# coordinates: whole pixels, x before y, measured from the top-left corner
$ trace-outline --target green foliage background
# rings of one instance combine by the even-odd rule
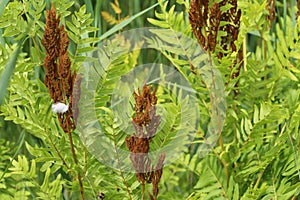
[[[173,63],[178,70],[185,75],[191,86],[200,93],[198,103],[202,113],[196,137],[192,145],[178,161],[164,168],[163,176],[159,186],[160,190],[159,199],[300,199],[300,91],[299,87],[300,71],[300,18],[296,17],[297,12],[296,1],[289,0],[276,1],[276,18],[270,26],[266,0],[242,0],[237,3],[242,12],[241,25],[237,45],[244,49],[244,64],[239,76],[232,80],[231,75],[238,66],[232,66],[236,53],[229,52],[220,61],[213,56],[215,64],[222,74],[223,80],[226,84],[225,89],[227,105],[225,124],[221,134],[223,143],[218,143],[206,157],[200,159],[197,153],[198,145],[207,131],[212,107],[208,93],[208,89],[200,77],[189,72],[189,63],[167,50],[161,50],[161,57],[154,53],[146,55],[143,51],[130,54],[119,59],[106,70],[101,71],[103,78],[98,91],[99,97],[95,102],[103,112],[99,112],[105,125],[114,129],[105,129],[115,143],[124,146],[124,135],[114,124],[108,103],[112,91],[119,76],[134,67],[136,63],[145,63],[146,59]],[[165,1],[120,1],[121,18],[130,17],[115,26],[109,25],[101,15],[101,11],[105,11],[117,17],[108,1],[81,0],[76,1],[62,0],[45,1],[33,0],[11,1],[5,0],[0,2],[0,75],[0,100],[1,104],[0,133],[0,199],[80,199],[78,183],[73,175],[78,171],[84,174],[84,186],[86,199],[95,199],[98,193],[104,192],[106,199],[141,199],[141,187],[132,174],[112,169],[108,170],[106,166],[97,161],[87,150],[78,135],[74,134],[74,142],[80,165],[74,165],[68,140],[51,109],[52,102],[47,89],[43,83],[44,71],[42,66],[45,52],[41,44],[45,22],[45,12],[53,2],[62,18],[62,23],[66,25],[71,43],[69,49],[73,69],[79,69],[82,63],[96,48],[100,41],[121,30],[150,26],[165,28],[183,33],[193,38],[188,18],[189,0]],[[164,37],[170,42],[173,38]],[[174,114],[181,112],[174,109]],[[120,71],[120,63],[124,65]],[[234,87],[238,81],[238,88]],[[237,88],[239,92],[235,94]]]

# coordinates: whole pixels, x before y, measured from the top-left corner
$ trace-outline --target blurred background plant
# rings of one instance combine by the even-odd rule
[[[165,168],[160,185],[159,199],[298,199],[300,195],[300,132],[300,92],[299,88],[300,70],[300,48],[300,35],[299,2],[294,0],[242,0],[237,2],[237,8],[241,10],[239,33],[234,45],[243,55],[236,60],[238,52],[222,48],[221,40],[216,40],[216,51],[210,51],[211,58],[222,74],[223,80],[226,84],[227,104],[226,120],[222,133],[222,140],[203,160],[198,157],[198,148],[208,128],[211,106],[206,85],[202,81],[202,77],[192,73],[190,63],[163,49],[161,54],[138,52],[138,55],[129,55],[121,58],[134,63],[143,63],[149,60],[161,63],[173,63],[180,72],[186,75],[188,81],[199,94],[199,106],[202,113],[195,141],[182,158]],[[81,0],[74,1],[64,0],[27,0],[17,1],[1,0],[0,5],[0,101],[1,105],[0,132],[1,155],[0,160],[0,199],[80,199],[78,182],[72,178],[71,174],[79,170],[83,175],[86,199],[123,199],[140,199],[140,185],[134,178],[134,174],[125,174],[117,170],[108,170],[89,153],[77,135],[74,136],[74,144],[78,153],[79,165],[73,163],[67,136],[63,132],[51,110],[51,99],[43,82],[45,73],[42,68],[45,52],[41,44],[45,22],[45,9],[49,10],[52,2],[61,16],[61,22],[66,25],[70,42],[69,50],[72,70],[79,69],[83,61],[91,55],[101,41],[122,30],[152,26],[178,31],[194,38],[189,19],[190,0],[119,1]],[[231,1],[217,1],[209,0],[207,5],[210,9],[216,2],[221,4],[220,11],[225,12],[232,8]],[[119,76],[135,66],[127,66],[125,71],[116,72],[116,62],[105,74]],[[116,82],[102,81],[104,88],[113,88]],[[109,99],[104,98],[98,101],[101,106],[108,106]],[[215,38],[223,38],[225,33],[221,28]],[[233,22],[220,20],[220,27],[224,26]],[[107,98],[110,91],[101,90],[100,93]],[[112,117],[107,113],[108,126]],[[207,25],[202,29],[206,31],[212,28]],[[237,76],[232,75],[239,69]]]

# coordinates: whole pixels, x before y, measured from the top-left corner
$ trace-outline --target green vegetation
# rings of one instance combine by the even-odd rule
[[[156,199],[154,188],[158,189],[157,199],[191,200],[206,199],[261,199],[296,200],[300,198],[300,63],[300,1],[290,0],[241,0],[237,1],[217,0],[202,1],[188,0],[113,1],[89,0],[13,0],[1,0],[0,8],[0,199]],[[177,160],[164,166],[161,175],[155,164],[151,165],[158,178],[139,176],[136,168],[130,173],[118,164],[124,159],[117,148],[130,152],[138,151],[128,144],[128,134],[134,135],[133,126],[130,133],[125,132],[125,126],[139,120],[134,106],[138,101],[133,94],[128,98],[129,108],[118,115],[128,114],[127,121],[118,121],[112,103],[114,89],[118,87],[124,92],[143,88],[139,83],[132,83],[136,88],[129,88],[124,75],[141,64],[156,63],[171,66],[183,77],[173,86],[164,87],[152,85],[156,91],[158,109],[156,111],[161,124],[154,126],[159,133],[147,141],[151,152],[170,144],[183,148],[183,152]],[[45,30],[47,14],[53,4],[56,9],[56,15],[68,36],[68,52],[70,66],[58,72],[54,82],[67,80],[69,85],[58,84],[62,92],[60,101],[67,104],[78,99],[78,82],[62,78],[64,73],[70,73],[74,77],[85,70],[87,61],[93,64],[88,78],[83,76],[83,83],[89,86],[89,79],[99,81],[94,89],[95,95],[83,97],[95,107],[96,121],[89,121],[84,125],[78,123],[78,130],[72,126],[77,122],[76,112],[52,113],[52,106],[57,99],[44,81],[50,71],[44,63],[46,56],[52,55],[42,42]],[[124,31],[151,26],[162,29],[151,29],[157,38],[144,38],[151,49],[141,49],[142,44],[137,44],[131,52],[126,39],[117,36]],[[103,147],[93,143],[101,138],[93,128],[95,123],[101,124],[101,129],[114,150],[106,152]],[[99,48],[105,48],[104,41],[115,35],[110,51],[119,53],[110,55],[102,51],[94,52]],[[91,149],[107,157],[116,158],[113,168],[104,163]],[[197,48],[190,40],[206,49],[204,57],[191,56]],[[199,108],[200,116],[194,116],[188,104],[189,98],[195,100],[195,109]],[[185,81],[196,95],[183,98]],[[62,52],[51,65],[58,66],[61,62]],[[207,59],[206,67],[201,68],[194,64]],[[181,121],[197,124],[192,129]],[[79,108],[80,117],[90,114]],[[164,157],[163,151],[156,159],[162,161]],[[187,130],[181,135],[175,135],[178,130]],[[208,141],[212,143],[203,150],[202,146]],[[63,92],[73,93],[73,99]],[[153,108],[143,108],[145,113]],[[79,130],[83,125],[84,136]],[[162,78],[166,78],[164,73],[158,74]],[[142,125],[148,127],[149,120]],[[156,105],[151,100],[150,107]]]

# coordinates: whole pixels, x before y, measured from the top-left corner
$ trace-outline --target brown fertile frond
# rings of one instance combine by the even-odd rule
[[[225,25],[221,27],[220,26],[220,30],[224,31],[228,34],[226,36],[222,36],[221,39],[221,45],[224,50],[227,51],[231,49],[233,51],[237,51],[237,48],[234,42],[238,39],[238,36],[240,25],[241,10],[237,8],[237,0],[225,0],[219,3],[220,7],[230,3],[232,7],[228,10],[222,13],[221,16],[221,21],[230,22]],[[219,55],[219,58],[223,56],[224,55]]]
[[[60,21],[60,17],[59,15],[57,19],[56,16],[56,10],[53,4],[50,10],[51,11],[46,11],[47,15],[46,20],[46,25],[45,29],[44,36],[42,39],[42,43],[45,48],[48,55],[53,59],[57,58],[59,54],[59,50],[60,46],[59,47],[60,41],[60,32],[59,25]]]
[[[225,52],[231,48],[232,51],[238,51],[234,43],[237,39],[240,25],[241,10],[237,8],[237,0],[223,0],[218,3],[214,2],[210,7],[209,5],[209,1],[205,0],[191,0],[191,6],[189,12],[189,18],[193,33],[204,50],[208,50],[214,53],[218,42]],[[223,31],[227,33],[226,36],[222,36],[220,41],[217,41],[218,31]],[[226,6],[224,5],[229,4],[233,7],[225,11],[221,12],[221,7]],[[224,25],[220,27],[220,22],[229,22]],[[221,53],[217,56],[220,58],[224,55]]]
[[[151,178],[152,188],[153,186],[152,191],[153,195],[155,200],[157,199],[158,193],[159,191],[158,184],[160,181],[163,171],[163,167],[165,158],[165,154],[161,154],[157,164],[155,172],[153,173]]]
[[[56,10],[52,4],[51,10],[50,11],[46,11],[47,15],[46,21],[46,25],[43,38],[42,39],[42,43],[46,50],[46,57],[44,61],[44,67],[46,71],[45,83],[49,90],[51,96],[55,103],[56,102],[61,101],[60,96],[61,96],[61,92],[59,88],[59,84],[55,79],[57,75],[57,57],[59,56],[59,52],[60,34],[59,25],[60,21],[59,18],[56,18]]]
[[[160,122],[160,116],[156,116],[156,109],[157,99],[155,90],[151,92],[150,86],[144,85],[142,91],[134,92],[135,104],[134,111],[135,109],[135,115],[132,119],[132,122],[135,129],[135,134],[125,139],[127,148],[130,150],[130,157],[133,167],[136,172],[136,177],[138,181],[142,184],[152,183],[153,187],[153,195],[149,194],[149,197],[156,200],[158,193],[158,184],[162,175],[163,168],[165,156],[164,154],[160,155],[156,168],[152,165],[148,153],[150,149],[150,143],[156,132]]]
[[[67,100],[71,96],[72,92],[72,77],[70,68],[71,62],[68,55],[68,50],[67,52],[69,42],[67,33],[64,29],[64,28],[63,24],[62,27],[60,29],[60,43],[59,62],[59,73],[62,85],[62,89],[65,93]]]
[[[138,88],[138,93],[134,92],[134,96],[136,104],[134,109],[135,111],[135,117],[132,118],[132,122],[136,130],[136,136],[140,136],[143,137],[146,135],[140,135],[142,134],[141,129],[142,126],[146,127],[147,133],[147,137],[150,138],[155,134],[156,130],[159,126],[160,116],[156,116],[156,108],[155,106],[157,102],[156,91],[154,90],[151,94],[150,89],[150,87],[147,87],[145,84],[141,92]]]
[[[207,50],[208,46],[207,36],[206,35],[206,31],[202,29],[204,28],[202,27],[207,27],[208,13],[208,5],[209,1],[205,0],[192,0],[191,3],[191,7],[189,13],[189,17],[190,23],[192,27],[193,32],[198,41],[198,42],[202,47],[205,50]]]
[[[69,110],[65,113],[58,114],[58,118],[63,129],[66,133],[70,133],[71,131],[75,129],[75,125],[72,112],[72,101],[73,87],[76,77],[76,72],[74,72],[72,76],[71,66],[71,62],[68,54],[68,50],[69,40],[63,24],[60,28],[59,26],[60,20],[60,14],[56,19],[56,10],[53,4],[50,10],[51,11],[47,11],[45,31],[42,39],[42,43],[45,48],[46,52],[46,56],[44,62],[44,67],[46,72],[45,81],[45,85],[47,86],[52,99],[53,99],[54,103],[60,102],[65,104],[69,103]],[[77,99],[80,92],[80,86],[76,90]],[[76,116],[78,116],[78,108],[76,111]],[[76,99],[76,103],[80,100]],[[81,80],[79,78],[79,83]]]
[[[81,76],[76,81],[76,72],[74,72],[72,76],[71,67],[71,63],[70,59],[68,55],[68,48],[69,42],[67,33],[64,28],[64,24],[59,28],[60,19],[60,15],[56,19],[56,9],[52,3],[51,11],[47,11],[46,24],[43,38],[42,39],[42,43],[46,50],[46,56],[44,62],[44,67],[46,72],[45,81],[45,85],[47,86],[52,99],[53,99],[54,103],[58,103],[69,104],[64,106],[68,109],[65,111],[59,112],[57,116],[61,127],[63,128],[64,132],[68,134],[70,146],[73,158],[75,164],[78,165],[78,161],[75,150],[72,137],[72,133],[75,128],[75,123],[77,120],[78,114],[78,110],[77,103],[79,102],[80,92],[80,88]],[[79,171],[77,171],[77,177],[80,189],[81,198],[84,199],[84,189],[81,175]],[[72,103],[75,108],[75,113],[73,116],[72,107]],[[74,93],[74,98],[72,101],[73,89],[74,88],[75,95]],[[76,82],[76,86],[74,87],[75,82]]]
[[[217,37],[220,23],[221,15],[221,11],[219,5],[216,3],[214,3],[210,10],[211,15],[209,19],[209,27],[211,27],[211,28],[208,32],[208,36],[207,41],[209,50],[212,52],[214,52],[217,44]]]
[[[189,19],[192,29],[193,33],[197,40],[204,50],[206,50],[210,53],[217,53],[215,54],[220,60],[230,52],[238,52],[236,57],[231,68],[232,69],[238,64],[237,70],[232,73],[232,79],[236,78],[239,74],[242,64],[243,56],[242,51],[240,47],[236,47],[235,41],[237,41],[240,27],[241,10],[237,7],[237,0],[225,0],[216,2],[211,0],[212,4],[209,4],[210,0],[192,0],[190,5],[191,5],[189,12]],[[226,4],[226,6],[231,5],[230,9],[222,10],[222,9]],[[194,73],[193,65],[190,65],[191,72]],[[222,31],[223,32],[222,36],[218,38],[218,34]]]

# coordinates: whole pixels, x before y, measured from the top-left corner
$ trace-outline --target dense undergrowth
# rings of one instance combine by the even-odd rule
[[[134,1],[126,2],[110,1],[28,0],[16,1],[2,0],[0,4],[0,104],[0,199],[155,199],[158,191],[157,199],[264,199],[300,199],[300,62],[300,31],[299,2],[291,0],[274,1],[270,0],[220,0]],[[123,126],[130,124],[133,118],[147,128],[152,118],[156,120],[157,135],[146,141],[152,151],[169,144],[183,148],[179,158],[163,167],[162,172],[155,168],[161,164],[151,165],[156,173],[139,175],[136,167],[130,173],[117,164],[124,159],[118,150],[108,151],[96,151],[116,158],[116,168],[108,167],[90,148],[95,148],[93,142],[97,137],[94,129],[85,129],[84,137],[76,130],[74,112],[56,114],[52,112],[52,105],[58,100],[44,80],[50,70],[45,67],[45,57],[52,55],[42,43],[46,25],[47,11],[53,5],[56,9],[56,18],[61,20],[56,30],[64,29],[68,35],[67,55],[71,65],[54,76],[58,83],[65,72],[75,79],[74,72],[84,72],[87,60],[94,66],[88,74],[92,81],[96,75],[98,82],[92,100],[96,109],[96,120],[83,125],[92,128],[96,122],[101,124],[101,130],[113,146],[132,153],[140,150],[132,147]],[[185,80],[176,82],[177,86],[156,87],[157,102],[147,96],[149,106],[139,110],[152,113],[142,119],[148,122],[140,122],[134,106],[138,101],[131,91],[129,115],[124,123],[115,120],[115,108],[112,102],[114,89],[118,86],[127,91],[127,85],[119,82],[130,71],[145,63],[160,63],[174,68]],[[104,47],[109,37],[116,36],[113,44],[127,44],[125,39],[117,35],[123,31],[152,26],[156,28],[151,31],[158,38],[145,38],[152,50],[115,45],[109,46],[116,55],[96,50]],[[70,104],[72,89],[76,90],[75,80],[68,79],[68,86],[60,85],[62,103]],[[200,58],[196,56],[188,57],[195,46],[189,45],[191,41],[205,49],[201,53],[208,61],[202,69],[194,65]],[[199,109],[199,116],[194,115],[187,102],[194,96],[182,97],[185,81],[194,92],[195,107]],[[58,66],[63,55],[59,53],[53,66]],[[181,121],[192,123],[195,119],[195,127],[191,129]],[[175,133],[186,129],[187,139]],[[152,110],[156,104],[160,122]],[[138,86],[141,90],[144,84],[151,85],[144,79]],[[207,139],[211,143],[202,151]],[[158,76],[165,77],[162,69]],[[159,162],[163,161],[163,156],[158,156]],[[85,119],[85,110],[80,111]],[[90,86],[87,78],[85,84]],[[96,54],[100,57],[95,60]],[[69,123],[70,127],[63,126]]]

